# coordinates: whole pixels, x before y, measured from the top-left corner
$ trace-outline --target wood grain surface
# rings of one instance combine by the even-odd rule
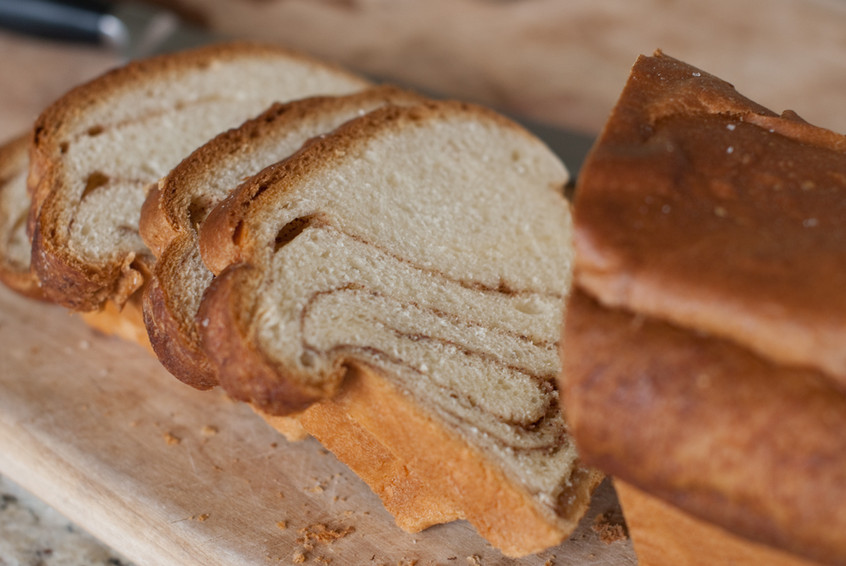
[[[486,0],[178,0],[187,13],[219,31],[242,37],[252,37],[285,43],[356,68],[451,95],[487,103],[520,114],[593,133],[602,127],[637,56],[660,49],[735,84],[740,92],[777,112],[790,108],[817,125],[846,133],[846,1],[834,0]]]

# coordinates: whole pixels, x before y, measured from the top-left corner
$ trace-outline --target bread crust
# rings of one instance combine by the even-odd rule
[[[200,389],[208,389],[218,384],[217,374],[201,346],[194,319],[186,321],[174,313],[171,306],[179,297],[171,298],[168,293],[168,286],[162,284],[161,274],[174,270],[184,269],[184,264],[181,260],[196,246],[196,239],[187,237],[180,237],[169,246],[158,260],[155,267],[156,275],[151,278],[143,295],[143,310],[144,322],[151,345],[159,360],[171,374],[190,386]]]
[[[534,553],[558,544],[576,528],[578,522],[571,517],[581,517],[589,505],[591,494],[604,477],[599,472],[578,468],[574,475],[572,489],[561,496],[561,504],[567,506],[557,517],[539,507],[526,492],[517,487],[473,447],[434,421],[398,390],[374,368],[352,363],[342,391],[338,396],[315,404],[300,417],[302,426],[347,465],[378,495],[399,526],[405,530],[415,532],[436,524],[458,519],[467,519],[483,537],[507,556],[516,557]]]
[[[714,566],[726,564],[738,564],[780,566],[820,566],[819,562],[812,562],[784,552],[743,539],[716,526],[697,519],[659,499],[653,497],[622,481],[615,479],[614,487],[624,511],[631,538],[636,551],[639,566]]]
[[[605,304],[621,307],[736,340],[767,357],[786,364],[821,369],[846,392],[846,234],[846,137],[808,124],[789,111],[780,116],[738,94],[730,84],[661,53],[639,58],[609,122],[582,170],[575,198],[577,281]]]
[[[27,172],[28,160],[29,134],[23,134],[7,142],[0,147],[0,195],[11,190],[11,184],[15,178]],[[45,300],[37,279],[30,268],[29,262],[25,267],[14,262],[6,254],[0,253],[0,281],[7,286],[22,295],[35,299]],[[15,232],[19,230],[16,219],[9,212],[0,215],[0,219],[5,219],[8,223],[0,223],[0,237],[4,239],[4,246],[9,242]]]
[[[770,362],[731,342],[685,330],[651,318],[605,308],[577,289],[569,301],[562,349],[563,371],[562,391],[573,435],[584,461],[696,517],[754,541],[825,563],[842,563],[846,554],[846,513],[842,504],[846,497],[846,397],[818,372],[787,368]]]
[[[251,330],[246,322],[254,310],[249,298],[249,290],[256,285],[255,269],[245,264],[236,264],[228,268],[213,280],[206,292],[197,317],[203,348],[216,369],[219,383],[231,398],[249,403],[261,412],[274,416],[283,416],[299,413],[317,401],[334,395],[338,390],[346,374],[346,367],[338,365],[320,384],[310,386],[308,381],[292,374],[290,370],[273,362],[251,338]]]
[[[245,42],[234,42],[207,46],[193,50],[136,61],[108,72],[94,80],[73,89],[45,110],[35,122],[30,153],[31,166],[28,184],[33,201],[28,228],[33,238],[33,267],[51,300],[76,310],[95,310],[107,300],[120,304],[141,286],[153,260],[144,253],[95,262],[83,259],[69,250],[67,244],[69,236],[62,222],[67,220],[62,192],[64,140],[87,112],[109,103],[109,96],[142,88],[151,81],[177,77],[187,69],[204,68],[219,62],[248,57],[254,59],[284,57],[323,68],[328,66],[304,55],[276,46]],[[350,78],[350,84],[366,81],[338,68],[329,67]]]
[[[97,311],[82,312],[78,314],[86,324],[104,334],[117,337],[124,340],[138,344],[152,353],[153,351],[149,341],[147,332],[143,323],[143,315],[141,302],[142,294],[136,294],[120,307],[111,302],[107,302]]]

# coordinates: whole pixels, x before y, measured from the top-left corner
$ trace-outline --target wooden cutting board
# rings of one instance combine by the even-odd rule
[[[3,346],[0,376],[0,472],[47,501],[70,519],[140,565],[219,565],[320,563],[347,564],[540,565],[544,564],[614,566],[634,565],[636,561],[628,538],[605,544],[592,527],[597,514],[619,508],[611,486],[603,483],[590,511],[575,534],[561,546],[521,560],[505,559],[463,522],[437,526],[416,534],[402,532],[366,485],[313,439],[290,444],[243,404],[231,402],[218,391],[197,392],[174,379],[142,347],[98,334],[62,308],[27,300],[0,287],[0,342]]]

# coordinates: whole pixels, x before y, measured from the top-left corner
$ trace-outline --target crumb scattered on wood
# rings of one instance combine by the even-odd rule
[[[473,566],[482,566],[481,558],[477,555],[470,555],[472,556],[467,556],[466,558],[468,565]]]
[[[201,430],[201,434],[206,437],[210,437],[218,434],[219,430],[217,427],[210,425],[204,425]]]
[[[193,517],[198,521],[203,522],[207,520],[210,516],[210,514],[208,513],[204,513]]]
[[[319,483],[318,483],[313,486],[309,488],[306,489],[307,492],[312,493],[322,493],[324,490],[323,486]]]
[[[332,529],[323,524],[318,523],[302,528],[298,530],[299,537],[296,541],[304,550],[308,551],[313,550],[316,544],[330,544],[355,532],[355,526],[350,526],[336,529]]]
[[[606,544],[611,544],[614,542],[628,538],[628,530],[621,513],[617,510],[612,509],[596,516],[593,521],[592,530],[597,533],[600,539]]]
[[[276,522],[277,529],[278,527],[280,530],[284,530],[287,529],[287,522],[283,520]]]
[[[165,442],[169,445],[176,445],[180,444],[182,439],[171,432],[166,432],[163,436]]]

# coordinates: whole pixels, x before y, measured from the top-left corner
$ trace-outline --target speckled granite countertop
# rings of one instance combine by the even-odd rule
[[[89,535],[76,527],[56,511],[6,478],[0,475],[0,566],[133,566],[130,562]]]

